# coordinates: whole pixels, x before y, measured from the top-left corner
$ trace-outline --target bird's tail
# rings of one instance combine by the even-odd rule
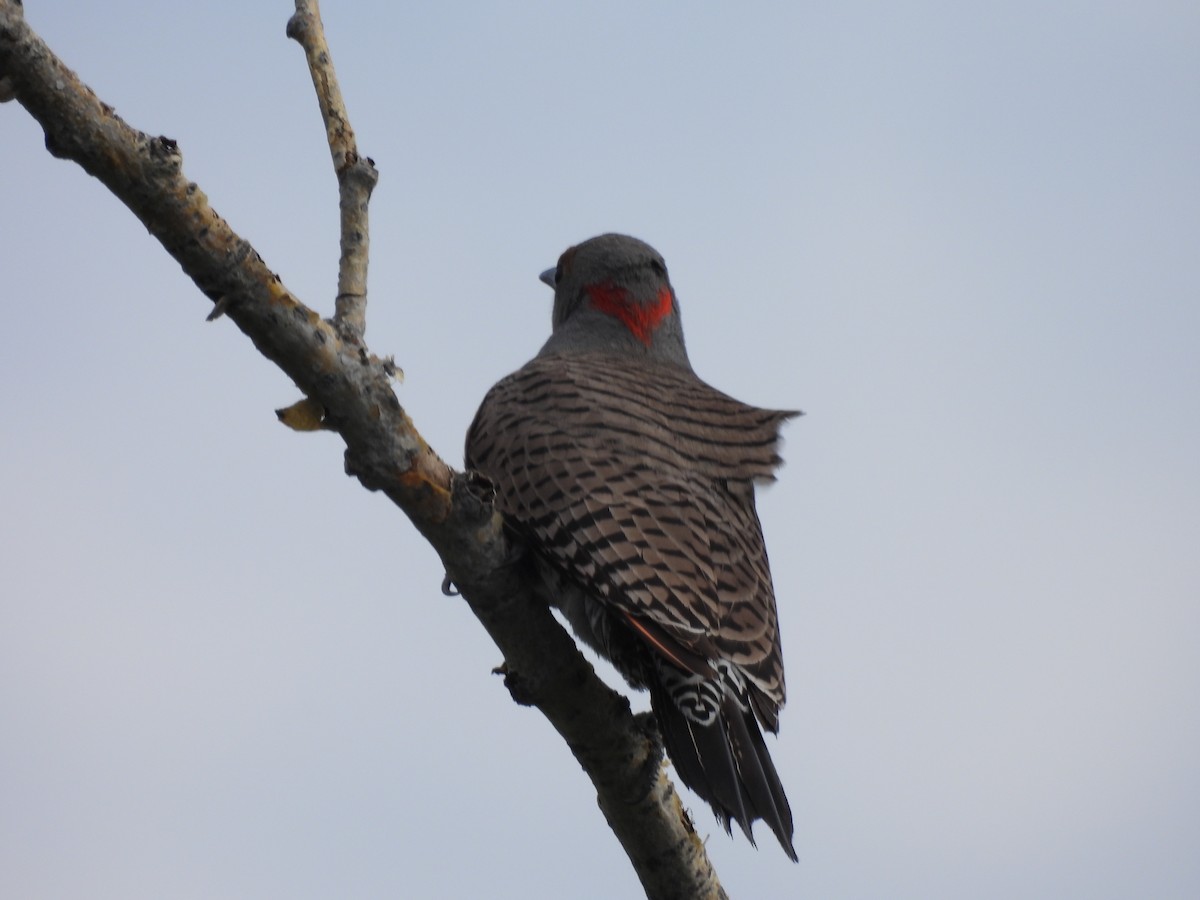
[[[745,691],[721,678],[707,678],[682,671],[659,657],[650,686],[653,707],[668,752],[682,781],[710,805],[728,832],[734,820],[754,845],[751,823],[756,819],[765,820],[792,861],[799,861],[792,842],[793,822],[790,806]]]

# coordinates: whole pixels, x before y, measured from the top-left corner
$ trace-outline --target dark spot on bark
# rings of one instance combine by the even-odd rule
[[[533,706],[536,698],[532,685],[517,672],[505,666],[496,668],[493,672],[504,675],[504,683],[514,701],[520,705],[527,706]]]

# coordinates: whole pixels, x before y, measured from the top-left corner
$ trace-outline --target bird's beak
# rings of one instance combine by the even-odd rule
[[[553,289],[555,286],[555,278],[556,268],[552,267],[544,271],[539,275],[539,279],[544,283]]]

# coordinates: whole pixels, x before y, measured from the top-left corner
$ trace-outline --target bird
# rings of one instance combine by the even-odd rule
[[[759,727],[777,735],[785,687],[776,602],[764,539],[755,504],[755,485],[775,480],[782,424],[801,413],[752,407],[721,392],[698,378],[687,356],[678,301],[663,258],[651,245],[631,236],[609,233],[573,245],[539,278],[554,289],[551,334],[533,360],[489,389],[466,435],[465,466],[490,481],[505,522],[534,559],[538,594],[561,611],[579,639],[610,661],[633,689],[647,689],[664,746],[681,780],[709,805],[728,834],[734,821],[754,845],[752,822],[762,819],[794,862],[793,813]]]

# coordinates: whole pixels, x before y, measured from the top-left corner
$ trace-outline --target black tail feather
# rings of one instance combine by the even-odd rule
[[[749,710],[741,708],[732,696],[727,695],[723,706],[721,719],[725,720],[742,788],[751,797],[754,813],[753,818],[761,818],[772,829],[784,850],[793,861],[799,861],[792,842],[793,818],[783,787],[755,718]]]
[[[652,702],[667,751],[682,781],[711,806],[728,833],[735,820],[751,843],[755,844],[750,823],[761,818],[772,829],[788,856],[794,861],[799,861],[792,842],[793,820],[789,804],[757,723],[748,705],[744,707],[724,688],[719,712],[706,725],[689,716],[673,702],[661,679],[656,678],[651,685]]]

